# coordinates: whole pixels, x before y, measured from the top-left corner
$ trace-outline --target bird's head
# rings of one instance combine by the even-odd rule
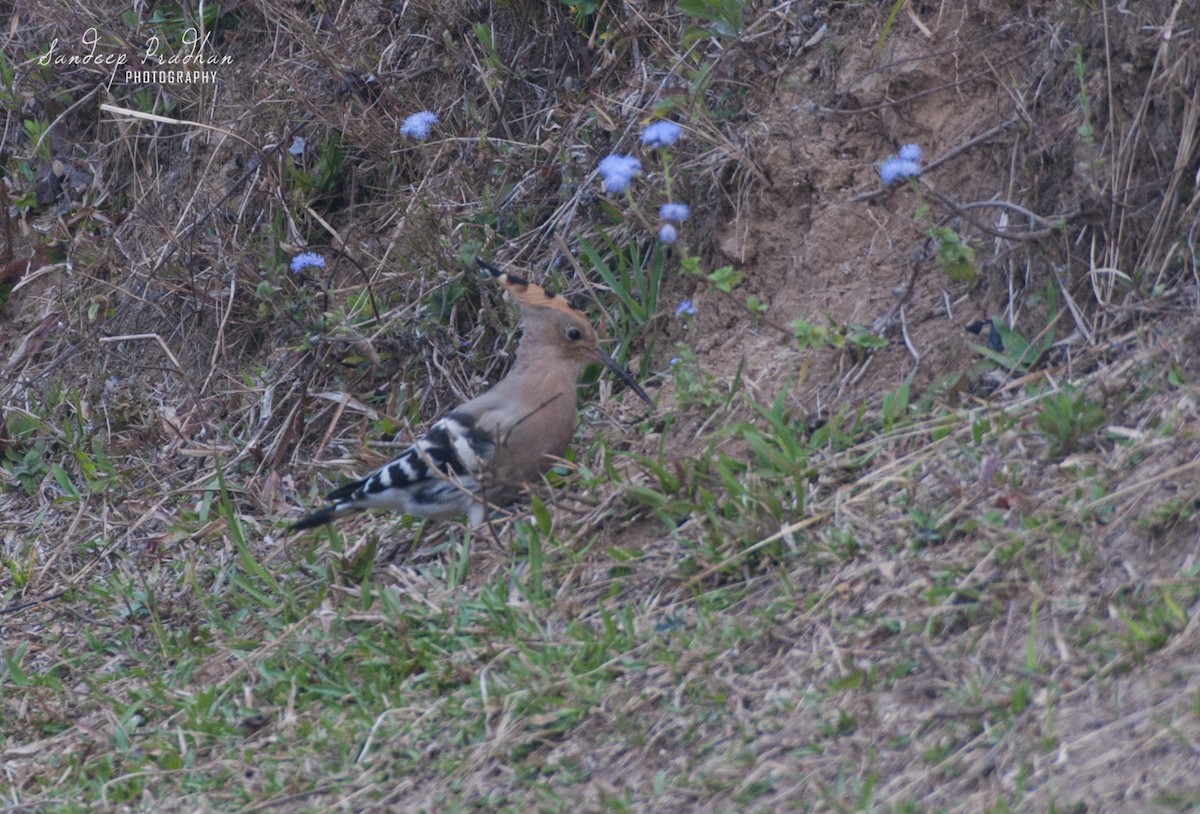
[[[584,313],[570,305],[565,298],[517,276],[501,270],[477,257],[477,264],[508,291],[521,310],[525,332],[523,342],[531,342],[540,348],[553,348],[558,357],[583,365],[590,362],[599,362],[609,368],[649,406],[653,408],[653,402],[628,372],[600,349],[597,334]]]

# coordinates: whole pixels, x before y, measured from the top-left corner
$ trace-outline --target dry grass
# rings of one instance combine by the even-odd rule
[[[11,810],[421,810],[1184,811],[1200,806],[1197,523],[1197,265],[1200,55],[1194,11],[1180,0],[1135,4],[954,7],[912,0],[885,31],[886,9],[804,3],[748,4],[739,37],[702,36],[672,4],[345,4],[328,6],[261,0],[231,4],[207,22],[222,64],[216,85],[128,86],[92,65],[37,66],[49,42],[76,43],[95,26],[108,53],[134,54],[150,35],[177,36],[191,24],[120,4],[18,4],[5,25],[5,268],[0,273],[0,524],[0,765]],[[503,374],[515,344],[508,312],[461,262],[480,252],[520,266],[584,302],[659,398],[659,414],[643,418],[603,379],[589,384],[572,461],[485,536],[388,517],[359,517],[330,535],[285,540],[282,525],[340,477],[383,460],[426,422]],[[695,211],[660,281],[641,291],[623,274],[605,278],[581,246],[647,257],[667,182]],[[604,193],[593,171],[599,156],[635,150],[640,125],[661,115],[683,122],[687,136],[667,159],[646,153],[634,200]],[[880,194],[876,162],[909,140],[928,150],[922,181]],[[973,248],[978,279],[951,283],[939,267],[931,226],[947,227]],[[743,274],[730,293],[679,269],[683,255]],[[988,357],[967,347],[962,325],[981,316],[1006,343]],[[400,122],[422,108],[442,117],[425,143],[399,137]],[[323,254],[325,270],[294,275],[287,263],[300,250]],[[805,348],[790,333],[795,318],[829,330]],[[851,325],[867,325],[890,342],[873,352]],[[698,304],[694,320],[671,316],[683,296]]]

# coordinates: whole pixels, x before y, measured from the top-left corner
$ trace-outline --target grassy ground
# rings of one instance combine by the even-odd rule
[[[1196,12],[1183,2],[1005,4],[741,2],[316,4],[263,0],[223,5],[22,3],[7,11],[3,49],[5,262],[0,283],[0,782],[4,811],[1200,811],[1200,421],[1198,285],[1200,65]],[[468,266],[479,252],[578,298],[657,401],[652,413],[598,372],[588,376],[570,460],[483,530],[361,515],[328,532],[288,538],[283,529],[333,485],[384,460],[430,420],[502,376],[516,345],[511,310]],[[39,58],[92,52],[183,54],[196,31],[218,58],[214,83],[110,82],[112,65]],[[604,190],[593,169],[610,152],[637,154],[644,170],[626,196]],[[884,189],[879,162],[913,141],[924,148],[922,177]],[[657,206],[672,199],[693,207],[675,245],[659,243]],[[663,150],[638,146],[643,125],[663,117],[684,124],[684,139]],[[406,116],[427,108],[441,118],[423,141],[400,134]],[[290,259],[307,250],[326,263],[294,273]]]

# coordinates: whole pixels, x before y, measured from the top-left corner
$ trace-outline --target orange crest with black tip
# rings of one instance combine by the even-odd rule
[[[477,257],[476,262],[491,278],[498,281],[520,306],[531,309],[554,309],[581,319],[586,319],[585,313],[571,306],[565,298],[555,293],[514,274],[504,271]]]

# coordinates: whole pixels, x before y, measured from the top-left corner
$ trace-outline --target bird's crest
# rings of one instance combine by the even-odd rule
[[[553,292],[516,275],[504,271],[477,257],[476,262],[491,278],[498,281],[520,306],[532,309],[554,309],[579,318],[587,319],[582,312],[570,305],[565,298]]]

